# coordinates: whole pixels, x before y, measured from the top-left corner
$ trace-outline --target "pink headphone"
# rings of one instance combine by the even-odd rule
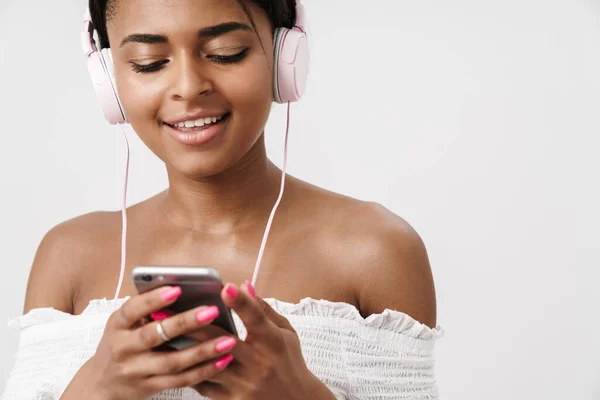
[[[277,28],[274,33],[274,69],[273,90],[274,98],[277,103],[295,102],[301,98],[305,90],[309,66],[309,53],[306,29],[305,10],[300,0],[296,0],[296,20],[293,29]],[[128,122],[119,98],[115,82],[113,62],[110,48],[106,48],[99,51],[93,36],[95,30],[88,7],[84,16],[85,29],[81,36],[82,46],[84,53],[87,58],[88,70],[101,107],[107,120],[112,124],[122,124]]]

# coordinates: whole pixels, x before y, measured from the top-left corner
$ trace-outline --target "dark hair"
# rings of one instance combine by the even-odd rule
[[[264,10],[267,14],[272,24],[273,28],[277,28],[281,27],[292,28],[296,17],[295,12],[296,0],[236,0],[245,13],[248,17],[255,31],[257,30],[255,23],[250,13],[248,2],[254,3]],[[105,48],[110,47],[106,26],[115,11],[117,2],[122,0],[89,0],[89,7],[93,23],[98,33],[101,48]]]

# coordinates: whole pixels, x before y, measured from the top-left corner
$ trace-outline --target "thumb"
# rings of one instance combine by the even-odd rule
[[[276,312],[266,301],[259,297],[255,297],[265,316],[278,327],[284,329],[289,330],[295,332],[294,328],[292,326],[289,322],[288,319]]]

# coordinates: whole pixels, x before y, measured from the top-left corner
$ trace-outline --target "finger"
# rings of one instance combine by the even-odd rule
[[[210,379],[209,383],[213,383],[218,384],[228,389],[232,392],[236,393],[243,389],[247,388],[248,384],[247,380],[248,378],[247,367],[244,367],[234,355],[234,360],[220,373]]]
[[[151,377],[147,380],[148,385],[155,391],[160,391],[170,389],[194,386],[202,382],[207,381],[214,377],[226,368],[233,361],[233,357],[229,354],[216,360],[203,363],[176,374],[162,375],[158,375]]]
[[[290,323],[288,319],[276,312],[263,298],[257,297],[257,300],[263,312],[268,319],[276,325],[281,328],[289,330],[294,331],[294,329]]]
[[[154,348],[165,343],[165,340],[159,332],[161,327],[163,332],[169,339],[173,339],[177,337],[201,328],[207,326],[217,318],[219,314],[218,308],[214,306],[203,306],[162,319],[162,321],[156,321],[138,328],[135,332],[136,343],[132,345],[136,351],[141,351]]]
[[[182,293],[180,288],[176,286],[174,287],[168,286],[155,289],[151,291],[138,295],[134,296],[129,299],[116,311],[112,314],[107,323],[110,327],[121,329],[128,329],[132,327],[145,317],[153,312],[158,311],[176,301]]]
[[[231,351],[237,363],[252,366],[255,361],[255,357],[253,357],[254,352],[247,343],[235,336],[233,336],[222,328],[213,325],[209,325],[193,332],[186,334],[186,336],[199,342],[204,342],[221,337],[231,337],[236,340],[236,344]]]
[[[254,287],[250,281],[245,281],[246,291],[249,295],[257,300],[265,316],[272,322],[276,325],[282,328],[289,329],[293,329],[288,320],[284,317],[279,314],[265,301],[261,298],[257,296],[256,291]]]
[[[229,336],[223,336],[182,350],[165,353],[151,352],[153,353],[145,353],[143,369],[145,376],[164,375],[175,375],[197,365],[211,361],[215,361],[219,358],[231,352],[237,344],[237,339]]]
[[[186,334],[186,337],[193,339],[198,342],[202,342],[217,338],[221,336],[226,336],[231,334],[220,327],[213,324],[209,324],[211,325],[204,326],[198,329],[193,331]]]
[[[267,341],[272,335],[272,330],[274,326],[266,317],[255,298],[249,293],[247,285],[243,285],[239,288],[231,284],[226,284],[221,293],[223,301],[226,305],[234,310],[239,316],[249,333],[256,334],[264,337]]]

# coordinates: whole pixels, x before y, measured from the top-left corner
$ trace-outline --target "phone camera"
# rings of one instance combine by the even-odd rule
[[[142,275],[141,278],[142,281],[147,282],[151,282],[152,280],[152,276],[150,275]]]

